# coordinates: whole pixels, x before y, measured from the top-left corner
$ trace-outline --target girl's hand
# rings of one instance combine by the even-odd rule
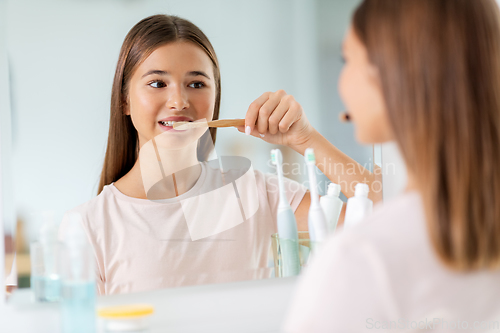
[[[301,106],[292,95],[287,95],[284,90],[279,90],[275,92],[266,92],[254,101],[250,105],[245,118],[245,126],[238,127],[238,131],[260,138],[269,143],[288,146],[300,152],[301,148],[310,139],[314,129],[307,119]]]

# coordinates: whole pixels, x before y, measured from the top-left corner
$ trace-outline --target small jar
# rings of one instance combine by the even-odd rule
[[[127,332],[131,333],[148,332],[150,325],[149,320],[154,311],[153,306],[144,304],[134,304],[132,305],[115,306],[111,307],[101,308],[97,311],[100,319],[101,332]]]

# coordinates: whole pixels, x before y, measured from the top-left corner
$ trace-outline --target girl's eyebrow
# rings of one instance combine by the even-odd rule
[[[165,71],[159,70],[151,70],[149,71],[142,76],[142,78],[143,78],[149,75],[167,75],[169,74]]]
[[[205,72],[201,71],[192,71],[187,74],[190,76],[203,76],[207,78],[207,79],[211,79],[210,78]]]
[[[160,70],[150,70],[141,77],[143,78],[149,75],[161,75],[163,76],[168,75],[170,74],[166,71]],[[194,76],[192,77],[199,76],[203,76],[207,78],[207,79],[211,79],[210,78],[205,72],[201,71],[192,71],[188,73],[188,76]]]

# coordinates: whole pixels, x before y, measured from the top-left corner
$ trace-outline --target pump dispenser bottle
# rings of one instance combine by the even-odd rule
[[[95,310],[96,296],[96,286],[95,281],[94,258],[92,250],[82,225],[80,214],[71,213],[69,216],[69,222],[63,235],[64,239],[64,250],[61,257],[62,285],[61,297],[62,313],[62,333],[85,333],[96,332],[96,314]]]
[[[355,193],[354,197],[348,199],[347,203],[345,220],[344,223],[344,228],[349,228],[357,224],[372,212],[373,208],[373,202],[368,198],[369,188],[367,184],[362,183],[358,183],[355,188]]]
[[[343,201],[339,197],[341,190],[340,185],[333,183],[329,183],[327,191],[327,195],[320,197],[320,204],[325,214],[327,221],[328,231],[331,233],[335,231],[338,221],[343,205]]]

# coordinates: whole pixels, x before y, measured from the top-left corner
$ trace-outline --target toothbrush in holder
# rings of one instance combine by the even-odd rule
[[[297,226],[295,216],[288,201],[284,187],[283,171],[282,166],[283,159],[281,151],[278,149],[273,149],[271,152],[271,158],[272,162],[277,168],[279,187],[279,192],[280,196],[277,217],[278,234],[282,257],[282,277],[298,275],[300,272],[300,268],[299,247]]]
[[[304,155],[306,164],[308,168],[309,181],[310,185],[310,189],[311,203],[308,216],[308,224],[310,239],[314,242],[322,242],[326,238],[328,233],[327,228],[327,221],[323,210],[319,202],[319,197],[317,187],[317,182],[315,170],[316,161],[314,152],[312,148],[307,148]]]

